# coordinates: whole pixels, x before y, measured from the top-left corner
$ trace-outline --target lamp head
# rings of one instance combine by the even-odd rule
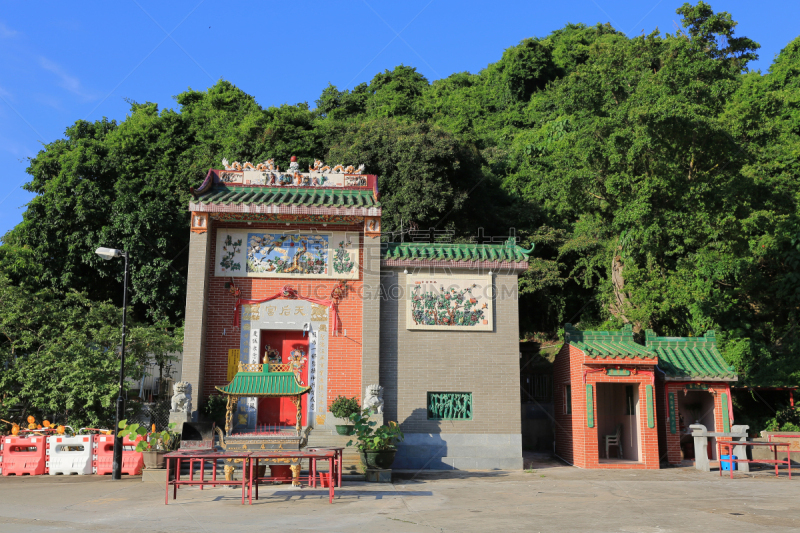
[[[102,247],[99,247],[95,253],[105,260],[110,260],[117,257],[124,255],[124,252],[120,250]]]

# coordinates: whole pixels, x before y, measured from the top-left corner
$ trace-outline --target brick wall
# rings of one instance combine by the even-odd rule
[[[571,395],[572,401],[572,410],[571,414],[566,413],[566,385],[572,386],[572,372],[580,372],[579,358],[583,357],[582,353],[573,347],[565,344],[556,355],[553,368],[553,396],[555,419],[555,429],[556,455],[571,464],[584,463],[583,434],[580,430],[580,424],[585,422],[585,395],[580,397],[581,390],[573,388]]]
[[[362,310],[363,339],[362,350],[362,366],[361,370],[362,382],[361,386],[362,396],[362,405],[366,392],[366,387],[371,384],[380,384],[380,337],[381,333],[380,320],[380,309],[381,305],[380,290],[380,238],[365,237],[363,245],[362,262],[362,279],[363,287]]]
[[[295,224],[288,226],[284,223],[238,223],[213,221],[210,230],[210,249],[209,260],[205,266],[208,279],[207,302],[207,326],[205,336],[202,393],[197,393],[197,406],[219,386],[227,385],[227,367],[228,349],[239,349],[240,330],[233,327],[233,310],[236,299],[224,286],[230,277],[214,277],[214,267],[216,259],[216,235],[218,227],[280,232],[289,231],[306,232],[349,231],[360,234],[363,229],[361,224],[352,226],[334,225],[324,227],[320,224]],[[362,314],[363,275],[356,280],[348,280],[348,294],[339,302],[339,336],[329,335],[328,358],[328,405],[337,395],[360,396],[362,388],[361,380],[362,364]],[[297,290],[299,294],[316,298],[329,299],[331,291],[337,283],[337,279],[306,279],[296,278],[233,278],[236,286],[241,288],[241,299],[258,299],[272,295],[288,284]],[[363,233],[359,257],[359,265],[363,256]],[[191,335],[198,335],[197,327],[192,327]],[[187,341],[190,334],[187,320]],[[329,329],[333,323],[329,320]]]
[[[385,388],[385,419],[400,421],[403,432],[433,434],[520,434],[519,344],[517,277],[513,275],[495,275],[495,326],[492,332],[406,330],[406,300],[391,296],[406,287],[405,274],[399,269],[384,268],[381,278],[383,300],[380,304],[380,382]],[[474,413],[471,421],[443,421],[427,420],[427,395],[428,391],[459,392],[472,392]]]

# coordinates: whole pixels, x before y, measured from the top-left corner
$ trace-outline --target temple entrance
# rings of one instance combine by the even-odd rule
[[[303,331],[261,330],[260,348],[259,360],[264,363],[279,364],[289,364],[292,352],[302,352],[302,357],[309,358],[308,336],[304,336]],[[258,426],[295,426],[296,422],[297,409],[289,397],[281,397],[271,398],[259,398],[257,422]],[[308,395],[303,394],[301,398],[301,423],[304,427],[307,423],[306,419]],[[302,383],[307,386],[309,382],[308,374],[310,362],[306,361],[301,372]]]
[[[630,384],[620,383],[597,383],[597,412],[599,461],[603,463],[610,462],[641,462],[639,385],[635,383]],[[608,445],[608,457],[606,453],[606,441],[613,445]]]
[[[680,391],[676,392],[679,415],[679,425],[681,437],[681,447],[684,453],[684,459],[694,459],[694,445],[689,426],[693,424],[703,424],[709,432],[717,431],[715,425],[715,398],[710,392],[703,390],[690,390],[684,393]],[[709,438],[708,447],[708,459],[716,460],[716,438]]]

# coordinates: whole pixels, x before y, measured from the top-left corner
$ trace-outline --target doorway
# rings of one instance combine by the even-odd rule
[[[687,439],[682,439],[686,444],[685,449],[691,449],[693,459],[694,446],[689,426],[693,424],[701,424],[706,427],[707,431],[712,432],[716,432],[715,421],[715,404],[714,397],[710,392],[702,390],[691,390],[683,393],[679,392],[675,394],[678,398],[679,422],[680,427],[685,428]],[[716,460],[716,438],[710,437],[708,444],[708,459],[712,460]]]
[[[309,347],[308,338],[303,331],[293,330],[261,330],[259,361],[265,363],[289,363],[292,351],[301,350],[304,357],[309,358]],[[258,426],[295,426],[297,410],[289,397],[268,397],[259,399],[257,422]],[[302,394],[301,399],[301,425],[306,426],[308,394]],[[309,383],[309,364],[307,360],[301,371],[301,380],[306,387]]]
[[[631,384],[617,383],[597,383],[598,455],[599,462],[641,462],[639,385],[635,383]],[[619,429],[619,446],[610,446],[606,458],[606,436],[616,435]]]

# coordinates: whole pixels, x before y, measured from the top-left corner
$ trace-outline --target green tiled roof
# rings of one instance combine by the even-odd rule
[[[637,358],[652,359],[657,355],[633,340],[632,325],[625,325],[621,331],[584,331],[578,330],[568,323],[565,327],[565,342],[581,350],[590,358],[610,358],[633,359]]]
[[[237,396],[289,396],[303,394],[309,391],[311,387],[305,387],[298,384],[292,372],[237,372],[232,381],[224,387],[216,387],[221,393]]]
[[[355,189],[306,187],[284,187],[242,186],[238,187],[216,186],[207,193],[199,196],[196,201],[203,204],[232,205],[288,205],[312,207],[344,207],[361,208],[380,207],[380,203],[376,200],[372,189]]]
[[[504,244],[451,244],[429,243],[382,243],[381,248],[381,258],[385,260],[425,260],[448,261],[481,261],[504,262],[526,262],[533,249],[526,250],[510,241]]]
[[[714,331],[708,331],[704,337],[657,337],[653,331],[647,329],[646,336],[646,346],[658,355],[659,361],[658,367],[664,371],[668,378],[678,379],[738,381],[735,369],[726,363],[717,349]]]

